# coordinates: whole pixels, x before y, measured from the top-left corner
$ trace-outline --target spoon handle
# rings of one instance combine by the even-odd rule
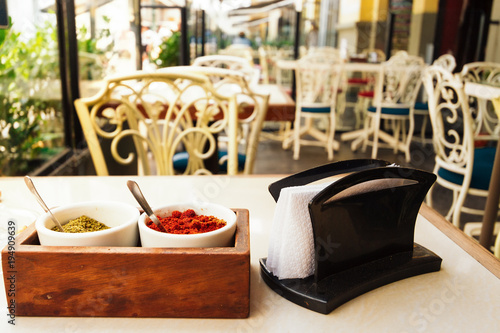
[[[29,176],[25,176],[24,178],[27,186],[31,192],[35,197],[39,204],[41,205],[45,212],[48,212],[51,216],[52,219],[55,223],[61,232],[64,232],[64,228],[63,230],[61,223],[58,220],[52,213],[41,197],[36,189],[32,180]]]
[[[153,212],[153,211],[145,198],[139,186],[136,182],[132,180],[128,180],[127,185],[129,189],[139,204],[157,227],[164,232],[167,232],[165,228],[161,223]]]

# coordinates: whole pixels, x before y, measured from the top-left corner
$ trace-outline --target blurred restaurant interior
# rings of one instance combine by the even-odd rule
[[[75,107],[75,100],[94,97],[105,88],[108,78],[142,71],[146,73],[165,72],[181,66],[192,66],[197,58],[215,55],[237,56],[247,59],[259,73],[256,84],[278,86],[294,103],[297,93],[294,62],[318,49],[334,49],[344,63],[354,63],[351,72],[355,72],[357,63],[382,63],[401,51],[411,57],[420,57],[423,68],[430,65],[443,55],[451,55],[456,66],[449,72],[460,73],[466,64],[481,62],[496,65],[496,84],[500,82],[500,0],[469,1],[463,0],[60,0],[7,0],[1,2],[4,8],[0,32],[0,91],[2,95],[0,126],[0,176],[57,176],[98,174],[89,151],[88,141]],[[296,172],[331,161],[322,147],[301,147],[300,157],[281,139],[283,134],[293,141],[297,139],[290,133],[299,125],[270,117],[263,120],[262,133],[257,138],[257,151],[253,168],[247,173],[270,174],[284,174]],[[333,160],[370,157],[371,150],[354,152],[358,131],[349,138],[350,131],[363,129],[362,119],[372,117],[358,115],[361,89],[358,85],[370,74],[360,73],[358,77],[349,77],[338,90],[343,100],[337,99],[337,108],[343,107],[342,115],[337,109],[337,119],[334,131],[339,144],[334,151]],[[378,157],[403,165],[421,167],[433,172],[434,160],[432,125],[420,119],[415,105],[415,130],[410,150],[403,154],[392,150],[380,150]],[[109,174],[137,174],[137,164],[131,168],[119,166],[109,167]],[[424,102],[428,99],[422,85],[417,98]],[[441,207],[438,198],[436,209],[445,216],[448,208]],[[444,191],[446,206],[452,194]],[[293,103],[290,110],[292,117],[297,117]],[[318,118],[318,127],[327,126]],[[453,222],[462,228],[465,222]]]

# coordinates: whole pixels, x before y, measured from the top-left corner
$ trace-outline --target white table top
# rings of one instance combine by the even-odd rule
[[[189,201],[194,199],[207,200],[234,208],[247,208],[250,213],[251,269],[251,304],[250,317],[246,319],[168,319],[15,317],[15,327],[8,323],[5,293],[0,291],[0,306],[3,312],[0,321],[0,332],[96,332],[177,331],[249,332],[282,331],[298,332],[317,331],[358,332],[500,332],[500,280],[491,271],[500,272],[500,262],[482,252],[476,257],[487,266],[490,271],[462,248],[475,248],[473,242],[460,246],[446,235],[452,226],[448,223],[440,225],[428,221],[444,221],[427,207],[423,207],[417,221],[415,240],[443,258],[441,271],[409,278],[379,288],[351,300],[327,315],[320,314],[293,304],[275,293],[261,280],[258,259],[267,256],[269,226],[273,218],[275,203],[266,187],[281,176],[242,176],[100,177],[88,176],[84,177],[34,177],[35,184],[48,205],[53,206],[88,200],[111,199],[137,204],[125,185],[128,179],[136,180],[153,207],[170,202]],[[22,177],[0,178],[1,201],[0,206],[0,238],[3,246],[6,241],[5,229],[7,221],[19,217],[17,228],[27,220],[22,212],[43,213],[41,209],[26,187]],[[452,229],[453,239],[463,239],[463,235]]]

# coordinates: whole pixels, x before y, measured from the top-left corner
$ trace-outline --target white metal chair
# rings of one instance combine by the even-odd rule
[[[255,91],[248,83],[243,73],[237,71],[221,68],[194,66],[184,66],[165,68],[157,71],[165,73],[172,72],[183,72],[199,74],[208,77],[212,83],[214,88],[219,94],[228,98],[235,96],[236,98],[238,117],[238,130],[237,134],[238,150],[238,162],[239,168],[245,174],[252,174],[258,147],[261,130],[268,110],[269,94]],[[220,133],[218,136],[219,141],[227,144],[229,137]],[[220,165],[224,162],[224,155],[222,158]]]
[[[424,86],[428,96],[430,117],[433,130],[433,143],[436,156],[434,172],[437,176],[437,184],[453,191],[453,202],[446,216],[456,227],[461,227],[461,213],[473,214],[483,216],[484,210],[464,205],[468,195],[484,197],[488,196],[488,191],[496,148],[475,148],[474,143],[473,122],[466,97],[463,90],[463,84],[460,79],[452,75],[449,71],[437,66],[432,66],[426,69],[423,80]],[[427,198],[428,203],[432,208],[432,188]]]
[[[496,237],[496,240],[494,246],[494,255],[498,258],[500,259],[500,238],[499,234],[500,234],[499,232]]]
[[[425,93],[421,101],[416,102],[414,111],[414,115],[422,117],[422,120],[420,132],[420,137],[413,139],[423,144],[432,143],[432,138],[426,138],[426,132],[429,116],[428,104],[426,98]],[[450,54],[443,54],[434,61],[433,65],[440,67],[452,73],[456,66],[456,61],[454,56]]]
[[[476,97],[468,97],[470,108],[473,116],[474,124],[474,131],[476,140],[497,140],[500,136],[500,123],[498,118],[490,101],[474,98]],[[459,75],[464,82],[474,82],[495,83],[500,84],[500,64],[488,62],[472,62],[464,65],[462,70]]]
[[[347,91],[349,87],[348,79],[345,72],[342,72],[340,80],[338,86],[338,90],[336,99],[336,129],[341,130],[345,130],[346,128],[344,125],[344,116],[346,108],[350,104],[347,101]],[[301,59],[307,56],[313,56],[317,59],[323,56],[329,59],[335,59],[335,63],[339,62],[341,63],[345,61],[342,57],[342,53],[340,49],[328,46],[321,46],[319,47],[312,47],[307,49],[307,53],[300,58]]]
[[[139,163],[138,174],[174,175],[173,156],[181,149],[187,151],[189,158],[184,174],[211,174],[205,163],[211,158],[217,160],[215,154],[217,146],[215,136],[222,131],[229,128],[228,134],[231,138],[228,145],[227,174],[237,174],[237,149],[236,134],[237,112],[236,96],[223,96],[216,91],[209,79],[205,76],[178,71],[169,73],[151,73],[137,72],[129,75],[110,78],[106,80],[104,88],[96,95],[90,98],[76,99],[75,105],[95,167],[97,175],[108,175],[109,171],[100,141],[106,139],[111,141],[111,158],[122,165]],[[134,151],[130,152],[124,157],[119,154],[119,145],[123,144],[126,138],[132,138]]]
[[[247,81],[251,86],[258,84],[260,77],[260,73],[259,69],[255,68],[247,59],[241,57],[229,55],[209,55],[196,58],[192,65],[195,66],[222,68],[238,71],[243,73]]]
[[[307,145],[322,146],[326,149],[329,161],[333,159],[333,151],[339,147],[339,143],[334,140],[336,117],[336,112],[337,94],[342,73],[342,69],[340,65],[341,61],[337,56],[316,53],[305,56],[299,60],[295,71],[296,75],[296,109],[293,133],[286,134],[283,146],[286,150],[293,141],[293,155],[294,159],[299,159],[300,149],[300,145]],[[326,120],[327,124],[324,131],[318,128],[314,121],[319,119]],[[304,137],[308,135],[313,138]]]
[[[421,77],[422,67],[416,63],[408,63],[407,57],[390,58],[390,60],[382,64],[378,75],[374,93],[373,106],[369,107],[365,121],[363,134],[351,143],[352,150],[356,150],[361,143],[362,149],[366,150],[367,145],[372,145],[372,158],[377,158],[378,150],[379,146],[393,149],[394,153],[401,151],[405,154],[406,161],[410,162],[410,145],[414,129],[414,119],[413,117],[415,102],[421,83]],[[386,127],[390,126],[390,131],[380,129],[383,119]]]

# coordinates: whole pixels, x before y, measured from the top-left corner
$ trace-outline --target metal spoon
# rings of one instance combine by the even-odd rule
[[[58,220],[52,213],[41,197],[36,189],[32,180],[29,176],[25,176],[25,182],[27,186],[31,192],[35,197],[44,210],[44,211],[49,213],[52,219],[61,232],[65,232],[61,224]]]
[[[138,185],[135,181],[129,180],[128,179],[127,184],[127,185],[129,189],[137,201],[149,217],[161,231],[166,232],[168,231],[165,228],[154,213],[144,196]]]

